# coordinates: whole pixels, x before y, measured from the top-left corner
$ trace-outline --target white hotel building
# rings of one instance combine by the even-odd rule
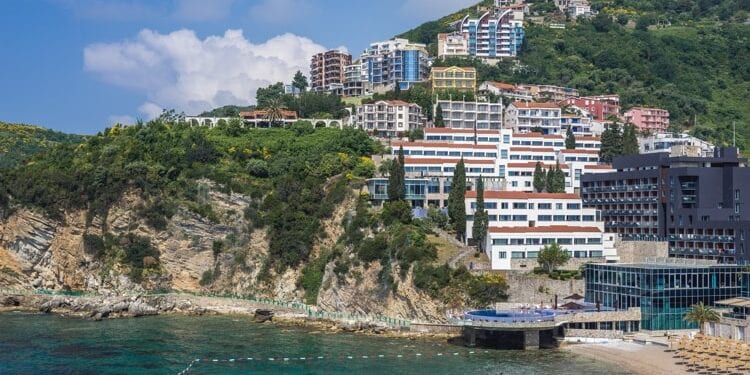
[[[617,259],[614,247],[614,234],[604,233],[604,225],[597,210],[583,207],[581,198],[577,194],[555,193],[533,193],[506,191],[484,191],[485,207],[489,217],[489,227],[486,248],[487,255],[491,262],[492,269],[501,270],[516,269],[527,265],[527,258],[533,264],[543,246],[556,242],[569,252],[572,258],[581,259],[590,259],[600,261]],[[468,191],[466,195],[467,229],[467,238],[471,238],[471,231],[476,203],[476,191]]]
[[[355,118],[356,126],[378,137],[389,138],[398,137],[401,133],[422,127],[422,113],[419,105],[398,100],[386,101],[382,100],[374,103],[366,104],[357,107],[357,113]]]
[[[433,120],[437,114],[438,104],[441,108],[445,128],[458,129],[480,129],[484,130],[489,129],[502,129],[503,125],[503,105],[500,103],[476,102],[458,101],[450,99],[440,99],[433,105]]]
[[[505,128],[511,129],[517,133],[528,133],[532,132],[536,129],[540,129],[543,134],[547,135],[564,134],[561,128],[561,109],[557,104],[551,103],[517,102],[513,102],[507,107],[505,121]]]

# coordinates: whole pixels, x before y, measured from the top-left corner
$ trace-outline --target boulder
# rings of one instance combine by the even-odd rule
[[[254,316],[253,320],[258,323],[263,323],[267,321],[272,321],[273,316],[274,314],[272,310],[264,309],[257,309],[254,314]]]
[[[19,297],[15,296],[0,296],[0,306],[18,306],[21,304],[21,300]]]

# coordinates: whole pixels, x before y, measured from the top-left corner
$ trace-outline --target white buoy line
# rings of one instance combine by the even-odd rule
[[[191,361],[184,370],[178,372],[178,375],[185,375],[192,369],[194,365],[201,363],[216,363],[223,362],[227,363],[240,362],[294,362],[307,361],[330,360],[337,360],[346,361],[360,359],[406,358],[437,357],[441,357],[465,355],[472,355],[482,353],[489,353],[488,350],[470,351],[450,351],[427,354],[419,353],[404,354],[388,355],[384,354],[370,355],[354,355],[332,356],[276,357],[242,357],[221,359],[215,358],[197,358]]]

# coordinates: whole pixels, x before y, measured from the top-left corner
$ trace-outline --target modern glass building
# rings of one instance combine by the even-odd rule
[[[683,320],[685,313],[692,305],[702,302],[711,306],[717,301],[742,295],[747,278],[743,278],[743,266],[719,264],[708,265],[669,263],[638,263],[626,264],[587,264],[584,274],[586,286],[585,299],[605,307],[623,310],[632,307],[640,307],[642,316],[640,327],[644,330],[696,329],[697,324]]]

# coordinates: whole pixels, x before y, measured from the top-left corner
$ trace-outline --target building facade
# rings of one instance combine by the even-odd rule
[[[636,307],[641,308],[641,330],[657,331],[698,328],[697,324],[683,319],[686,312],[691,306],[700,302],[713,306],[715,302],[740,295],[742,288],[741,274],[743,267],[735,265],[706,265],[657,262],[651,263],[587,264],[584,272],[586,301],[598,303],[605,307],[620,310]]]
[[[603,121],[612,116],[619,118],[621,109],[620,104],[620,100],[618,95],[602,95],[600,96],[576,97],[563,100],[562,104],[566,106],[573,106],[584,109],[597,121]]]
[[[404,132],[422,127],[422,118],[421,107],[417,104],[396,100],[390,101],[379,101],[357,107],[357,111],[356,122],[358,127],[376,136],[384,138],[390,138],[397,137]]]
[[[510,99],[520,101],[531,101],[532,98],[529,92],[515,85],[501,82],[487,81],[481,84],[478,89],[478,92],[483,95],[493,94],[493,95],[510,98]]]
[[[476,89],[476,69],[472,67],[459,67],[453,66],[451,67],[432,67],[431,72],[431,84],[433,92],[451,90],[475,93]]]
[[[433,120],[437,114],[438,105],[442,111],[444,127],[454,129],[501,129],[503,125],[503,107],[501,103],[476,102],[468,102],[466,101],[438,99],[434,105],[433,110]]]
[[[353,62],[351,55],[345,52],[337,50],[330,50],[313,55],[310,67],[310,86],[312,91],[327,91],[334,92],[341,94],[343,89],[343,85],[345,80],[345,67]]]
[[[357,59],[350,64],[344,67],[343,97],[353,97],[367,95],[370,90],[370,84],[367,80],[366,74],[363,73],[362,64],[361,60]]]
[[[525,133],[539,131],[544,134],[561,134],[561,108],[557,105],[553,103],[513,102],[507,108],[505,122],[506,128],[513,129],[514,132]]]
[[[437,33],[438,45],[438,52],[437,50],[438,57],[457,57],[468,56],[468,42],[461,33]]]
[[[579,96],[578,90],[572,88],[548,85],[519,84],[517,87],[528,92],[534,100],[548,100],[558,102],[570,98]]]
[[[639,240],[668,241],[670,257],[694,259],[706,259],[723,263],[749,263],[748,240],[750,233],[750,212],[745,204],[748,198],[747,188],[750,184],[750,170],[734,148],[716,149],[713,157],[672,156],[667,153],[658,153],[620,157],[615,159],[613,165],[617,172],[592,174],[583,174],[581,192],[586,206],[601,210],[606,229],[620,234],[624,240]]]
[[[715,147],[713,144],[687,134],[658,133],[652,135],[638,138],[639,146],[641,154],[650,153],[667,152],[672,153],[673,148],[675,152],[684,156],[696,156],[709,157],[713,155]],[[676,147],[681,147],[680,150],[674,149]]]
[[[373,86],[381,86],[394,87],[398,83],[401,89],[409,89],[413,84],[426,81],[429,77],[429,59],[425,44],[412,43],[405,39],[396,38],[392,40],[373,43],[364,52],[360,58],[362,62],[362,76]]]
[[[517,56],[520,51],[524,39],[523,16],[523,11],[511,8],[495,8],[494,11],[487,12],[476,18],[471,18],[467,15],[461,22],[461,31],[467,41],[469,56],[491,60]]]
[[[624,114],[625,122],[633,124],[643,131],[652,132],[665,132],[669,126],[669,112],[666,110],[658,108],[634,107],[627,110]]]

